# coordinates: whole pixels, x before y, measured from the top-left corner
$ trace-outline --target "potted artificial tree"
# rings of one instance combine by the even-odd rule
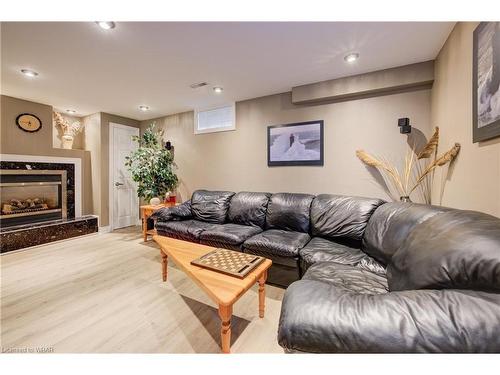
[[[176,166],[174,162],[172,153],[163,146],[163,130],[155,130],[155,123],[152,123],[142,136],[134,136],[133,140],[137,142],[139,146],[137,150],[133,151],[130,156],[127,156],[125,164],[130,172],[134,181],[138,183],[137,195],[141,198],[143,198],[151,204],[157,205],[167,198],[170,193],[174,191],[178,184],[178,178],[174,170]]]

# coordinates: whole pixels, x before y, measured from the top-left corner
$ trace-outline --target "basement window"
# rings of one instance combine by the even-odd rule
[[[235,130],[235,105],[233,102],[232,104],[220,107],[203,110],[199,110],[195,111],[194,132],[196,134],[200,134],[217,132]]]

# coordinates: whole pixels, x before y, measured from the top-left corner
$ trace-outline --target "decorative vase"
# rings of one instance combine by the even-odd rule
[[[152,198],[151,198],[149,202],[151,206],[152,205],[158,205],[162,202],[161,201],[158,197],[154,197]]]
[[[70,134],[64,134],[62,137],[62,147],[65,149],[72,149],[73,145],[74,137]]]
[[[412,202],[409,196],[401,196],[400,199],[401,202],[410,202],[410,203]]]

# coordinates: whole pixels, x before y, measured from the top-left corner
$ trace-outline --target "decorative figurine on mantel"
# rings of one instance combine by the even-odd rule
[[[62,136],[62,145],[64,149],[72,149],[75,136],[83,130],[84,126],[80,121],[75,121],[71,123],[58,112],[53,112],[53,117],[56,124],[62,131],[63,135]]]

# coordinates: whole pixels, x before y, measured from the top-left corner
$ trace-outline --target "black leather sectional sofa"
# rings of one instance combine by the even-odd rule
[[[155,214],[157,233],[175,238],[262,255],[273,260],[269,281],[287,287],[283,301],[278,334],[279,343],[288,352],[500,352],[500,219],[477,212],[408,203],[387,203],[379,199],[326,195],[215,192],[201,190],[195,192],[190,200],[178,206],[160,210]]]

